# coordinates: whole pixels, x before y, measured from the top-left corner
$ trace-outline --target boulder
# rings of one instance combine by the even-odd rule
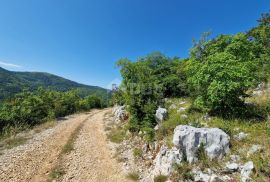
[[[123,121],[128,119],[128,113],[125,108],[127,107],[125,106],[115,106],[112,111],[112,112],[114,116],[116,121]]]
[[[165,120],[167,116],[167,109],[159,107],[156,111],[156,112],[155,116],[158,123],[159,123]]]
[[[241,181],[244,182],[245,182],[250,179],[250,175],[251,175],[254,168],[254,165],[252,161],[247,162],[242,168],[241,173]]]
[[[182,107],[178,109],[177,112],[178,113],[180,113],[186,111],[186,108],[184,107]]]
[[[154,166],[153,175],[154,176],[162,175],[169,176],[173,170],[173,165],[176,164],[180,164],[181,160],[182,160],[182,156],[179,150],[175,148],[171,149],[166,148],[168,147],[162,146],[154,162]]]
[[[173,142],[176,147],[187,157],[188,162],[193,163],[191,162],[195,162],[198,160],[197,155],[198,150],[201,145],[203,144],[206,155],[211,159],[221,159],[225,154],[229,152],[229,142],[230,138],[225,132],[220,129],[216,128],[197,128],[190,126],[185,125],[181,125],[176,127],[174,131]]]
[[[240,134],[234,135],[234,139],[238,141],[241,141],[247,138],[248,136],[249,135],[243,132],[238,133]]]
[[[174,104],[173,104],[168,108],[172,110],[173,110],[177,108],[178,107]]]
[[[247,153],[247,157],[249,157],[255,153],[262,150],[262,146],[260,145],[253,145],[249,150]]]
[[[226,171],[231,172],[237,172],[239,168],[239,165],[236,163],[227,163],[226,166]]]

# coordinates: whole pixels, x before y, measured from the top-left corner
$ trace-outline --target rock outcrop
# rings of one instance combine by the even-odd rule
[[[182,155],[179,150],[175,148],[173,149],[168,149],[167,147],[163,146],[157,156],[154,162],[155,164],[154,170],[153,173],[154,176],[162,175],[169,176],[171,173],[173,169],[173,164],[178,164],[180,163],[182,159]]]
[[[167,109],[159,107],[156,111],[156,112],[155,116],[158,123],[159,123],[165,120],[167,116],[168,112],[167,114]]]
[[[112,112],[114,116],[116,121],[118,122],[123,121],[128,119],[128,112],[126,110],[126,106],[114,106],[113,110],[112,111]]]
[[[190,126],[184,125],[180,125],[175,128],[174,133],[173,142],[176,147],[187,157],[187,161],[191,163],[196,161],[198,160],[197,156],[198,150],[201,145],[203,144],[206,155],[211,159],[221,159],[225,154],[229,152],[229,143],[230,137],[223,131],[217,128],[197,128]]]
[[[162,175],[169,176],[173,169],[173,164],[177,163],[178,165],[182,160],[185,155],[188,162],[192,163],[198,161],[197,155],[199,147],[203,144],[205,152],[210,159],[218,159],[222,158],[225,154],[229,152],[229,143],[230,137],[226,133],[219,129],[215,128],[195,128],[191,126],[181,125],[175,128],[173,141],[174,145],[173,149],[169,149],[163,146],[157,156],[154,162],[154,166],[153,173],[155,175]],[[198,179],[203,176],[198,175]]]
[[[245,182],[250,179],[250,176],[254,168],[254,165],[252,161],[249,162],[248,162],[242,167],[241,174],[241,181],[244,182]]]

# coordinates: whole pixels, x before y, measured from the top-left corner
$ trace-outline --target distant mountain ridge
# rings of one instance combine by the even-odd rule
[[[81,95],[83,96],[91,94],[96,94],[101,97],[106,98],[108,90],[97,86],[91,86],[78,83],[49,73],[37,72],[21,72],[9,71],[5,69],[0,67],[0,100],[6,99],[11,97],[20,92],[24,89],[28,89],[33,91],[41,87],[48,89],[60,91],[68,91],[74,89],[79,89]]]

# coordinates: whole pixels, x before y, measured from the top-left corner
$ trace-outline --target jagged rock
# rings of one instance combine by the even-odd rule
[[[253,145],[249,150],[247,153],[247,157],[248,157],[257,152],[261,150],[262,150],[262,146],[260,145]]]
[[[186,109],[187,108],[182,107],[178,109],[177,112],[178,113],[184,112]]]
[[[240,134],[234,135],[234,139],[238,141],[241,141],[247,138],[248,136],[249,135],[243,132],[238,133]]]
[[[254,165],[252,161],[247,162],[242,168],[241,173],[241,181],[244,182],[245,182],[250,179],[250,176],[254,168]]]
[[[112,109],[114,110],[112,111],[114,116],[115,116],[116,121],[123,121],[128,119],[128,114],[125,108],[127,107],[125,106],[116,106]]]
[[[169,176],[173,170],[173,166],[174,164],[178,164],[181,162],[182,158],[182,156],[179,150],[175,148],[171,149],[169,149],[166,147],[162,146],[162,147],[156,158],[154,162],[154,165],[153,176],[162,175]]]
[[[232,162],[238,162],[240,160],[240,156],[238,155],[231,155],[230,158]]]
[[[173,104],[168,108],[172,110],[177,108],[178,107],[174,104]]]
[[[229,143],[230,137],[223,131],[217,128],[197,128],[190,126],[184,125],[180,125],[175,128],[174,133],[173,142],[176,147],[183,152],[183,153],[187,158],[187,159],[190,163],[195,162],[198,160],[197,155],[198,150],[201,145],[203,144],[205,152],[210,159],[221,159],[225,154],[229,152]]]
[[[167,109],[159,107],[156,111],[156,112],[155,116],[158,123],[159,123],[165,120],[167,116]]]
[[[181,117],[183,119],[187,119],[189,117],[185,114],[182,114]]]
[[[183,101],[178,104],[182,105],[186,103],[187,102]]]
[[[206,121],[210,121],[211,119],[211,118],[208,113],[201,118]]]
[[[226,170],[229,172],[237,172],[239,168],[239,165],[236,163],[227,163],[226,166]]]
[[[149,148],[148,144],[144,144],[143,147],[143,153],[147,153],[147,152]]]
[[[158,131],[156,130],[159,130],[159,125],[156,125],[154,129],[154,130]]]
[[[193,171],[194,177],[194,181],[197,182],[216,182],[220,180],[218,176],[214,174],[208,174],[204,173],[201,171]]]

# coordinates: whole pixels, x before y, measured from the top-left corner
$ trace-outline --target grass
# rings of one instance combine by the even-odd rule
[[[141,176],[137,173],[139,172],[131,172],[129,173],[128,173],[126,177],[127,177],[127,179],[134,181],[139,181],[140,177]]]
[[[80,124],[73,132],[70,136],[67,142],[63,147],[58,159],[59,159],[56,166],[54,167],[50,173],[50,177],[49,181],[56,181],[54,180],[58,179],[65,174],[65,171],[63,167],[62,166],[63,159],[65,155],[69,154],[73,149],[74,151],[74,145],[80,131],[84,124],[86,120],[81,123]]]
[[[126,135],[126,131],[123,127],[119,126],[115,128],[112,128],[107,135],[108,138],[111,142],[116,143],[120,143],[125,139]]]
[[[67,142],[62,149],[62,153],[61,151],[62,154],[67,154],[71,152],[73,149],[74,151],[74,145],[80,131],[82,127],[84,122],[82,122],[74,131],[71,135]]]
[[[175,127],[179,125],[187,125],[189,124],[195,127],[200,127],[204,126],[209,127],[219,128],[226,132],[231,138],[231,150],[230,154],[226,156],[223,162],[224,163],[229,160],[229,155],[231,154],[235,154],[240,156],[242,164],[249,161],[253,161],[255,166],[255,172],[253,177],[254,181],[270,181],[270,121],[269,117],[264,121],[256,121],[251,118],[241,119],[231,118],[233,119],[223,119],[225,118],[211,116],[211,120],[206,121],[202,118],[206,113],[201,113],[197,111],[189,111],[189,107],[191,106],[191,100],[187,98],[183,99],[183,98],[178,99],[174,98],[167,104],[167,108],[168,107],[173,104],[177,105],[177,109],[179,106],[177,104],[184,100],[186,101],[185,106],[180,106],[188,108],[185,112],[178,113],[174,110],[169,109],[169,118],[165,121],[162,124],[156,135],[156,139],[165,141],[167,145],[172,147],[171,141]],[[254,103],[261,107],[263,107],[270,102],[270,93],[259,96],[255,96],[248,99],[248,102]],[[189,165],[184,165],[177,168],[178,174],[174,174],[174,179],[181,180],[179,176],[181,176],[185,179],[187,178],[191,178],[190,167]],[[203,153],[201,153],[200,161],[198,161],[198,165],[203,168],[206,167],[218,167],[220,166],[218,161],[209,161],[205,159]],[[259,145],[263,146],[263,151],[255,153],[249,157],[247,157],[247,152],[252,145]],[[233,136],[241,132],[249,133],[249,137],[245,140],[239,142],[233,139]],[[181,118],[181,114],[185,114],[189,117],[185,119]]]
[[[168,178],[168,177],[163,175],[159,175],[159,176],[154,177],[154,182],[166,182]]]
[[[142,149],[138,148],[134,148],[133,151],[133,155],[135,158],[139,158],[143,156],[143,152]]]
[[[22,145],[26,143],[28,139],[24,137],[14,137],[10,138],[5,141],[6,147],[8,149],[10,149],[16,147],[20,145]]]
[[[57,166],[53,168],[50,174],[50,180],[48,181],[54,181],[65,174],[65,173],[64,169],[60,166],[57,165]]]

